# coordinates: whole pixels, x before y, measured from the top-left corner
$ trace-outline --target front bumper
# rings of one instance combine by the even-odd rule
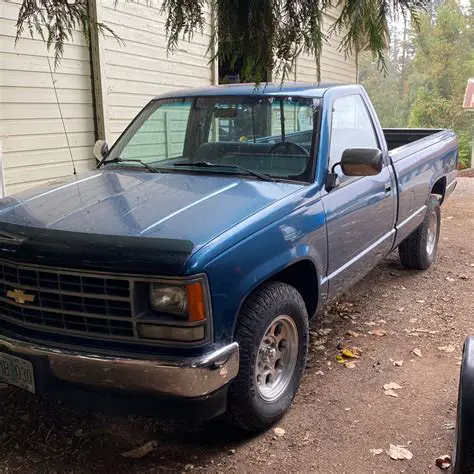
[[[114,356],[69,349],[59,349],[19,340],[0,335],[0,350],[16,356],[39,361],[56,380],[102,390],[115,390],[152,395],[160,395],[190,398],[202,397],[208,395],[224,386],[237,375],[239,366],[239,347],[235,342],[210,353],[194,358],[160,358],[141,355]]]

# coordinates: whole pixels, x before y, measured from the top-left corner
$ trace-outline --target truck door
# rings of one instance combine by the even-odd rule
[[[392,170],[386,155],[386,162],[380,174],[366,177],[351,177],[343,175],[340,166],[334,169],[339,174],[337,186],[322,197],[326,215],[328,238],[328,289],[330,297],[339,294],[362,277],[366,273],[381,259],[387,255],[393,244],[394,233],[396,189]],[[336,98],[333,103],[330,136],[328,170],[341,159],[342,152],[349,148],[382,148],[379,143],[372,119],[362,97],[357,93]]]

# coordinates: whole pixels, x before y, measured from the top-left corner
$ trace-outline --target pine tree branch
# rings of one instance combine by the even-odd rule
[[[163,0],[161,10],[166,18],[167,47],[170,54],[177,51],[181,41],[191,41],[194,34],[205,31],[207,12],[213,9],[218,20],[211,28],[209,51],[215,51],[211,59],[225,61],[233,67],[238,59],[242,59],[242,79],[258,83],[267,81],[269,73],[276,72],[282,80],[286,80],[294,69],[297,56],[302,52],[315,56],[319,81],[322,49],[330,36],[336,33],[343,35],[338,48],[347,56],[359,50],[362,44],[366,44],[381,68],[386,69],[385,60],[389,18],[399,15],[410,17],[415,24],[419,22],[418,12],[426,8],[429,0],[336,0],[336,4],[330,0]],[[72,40],[74,31],[80,27],[88,40],[91,26],[88,14],[87,0],[22,0],[17,23],[17,40],[28,30],[31,36],[38,35],[46,42],[48,49],[54,49],[55,65],[58,65],[64,53],[65,44]],[[340,9],[339,15],[331,25],[324,24],[332,4]],[[122,42],[106,22],[95,25],[103,35],[107,32]]]

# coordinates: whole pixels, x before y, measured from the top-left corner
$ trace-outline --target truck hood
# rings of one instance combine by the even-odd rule
[[[56,187],[33,191],[0,200],[0,241],[8,243],[9,235],[2,236],[2,232],[30,242],[34,240],[38,245],[47,240],[51,244],[68,241],[71,248],[79,245],[84,253],[84,245],[91,242],[110,258],[117,248],[141,248],[156,249],[161,246],[169,254],[175,251],[184,251],[181,261],[223,232],[265,207],[301,188],[298,184],[259,181],[234,177],[170,173],[154,174],[146,172],[119,170],[100,170],[73,179]],[[17,255],[22,245],[8,251]],[[177,272],[178,268],[172,268],[171,273]]]

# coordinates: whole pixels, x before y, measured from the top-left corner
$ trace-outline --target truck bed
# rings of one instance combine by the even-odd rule
[[[451,130],[439,129],[383,129],[386,138],[390,156],[397,180],[398,188],[398,211],[396,225],[397,232],[395,246],[397,245],[420,225],[423,220],[426,200],[435,187],[439,194],[448,196],[454,190],[457,162],[457,140],[455,134]]]
[[[395,149],[412,143],[413,142],[427,137],[443,131],[443,129],[430,129],[398,128],[400,129],[392,128],[384,128],[383,131],[387,144],[388,150],[391,151]]]

